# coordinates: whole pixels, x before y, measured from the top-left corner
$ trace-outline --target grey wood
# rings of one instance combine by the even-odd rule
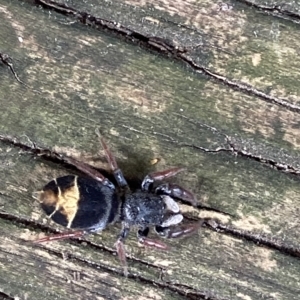
[[[186,299],[299,299],[300,286],[299,245],[299,110],[299,30],[296,18],[285,20],[278,14],[269,15],[263,10],[235,1],[224,4],[208,1],[72,1],[60,2],[145,35],[169,40],[169,46],[183,51],[178,55],[161,55],[142,41],[131,41],[110,30],[86,26],[69,16],[35,5],[33,1],[0,0],[0,50],[13,58],[13,66],[22,83],[18,82],[6,64],[0,62],[0,136],[9,135],[30,146],[36,145],[78,158],[99,168],[109,170],[94,130],[99,128],[130,183],[139,183],[148,172],[173,166],[184,166],[188,170],[171,180],[191,190],[197,195],[200,207],[179,204],[188,224],[203,218],[214,219],[196,234],[184,239],[163,241],[172,247],[170,251],[145,249],[138,245],[133,230],[126,244],[130,277],[124,279],[114,246],[120,227],[115,225],[98,234],[89,235],[81,240],[52,242],[40,246],[31,242],[46,233],[42,228],[63,229],[46,219],[32,194],[54,177],[76,172],[62,165],[31,154],[11,144],[0,142],[0,266],[0,295],[6,299]],[[182,58],[188,58],[203,69],[191,68]],[[292,2],[283,8],[296,12],[299,4]]]

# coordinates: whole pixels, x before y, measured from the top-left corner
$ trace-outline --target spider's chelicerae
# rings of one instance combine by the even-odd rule
[[[118,187],[89,165],[73,158],[67,157],[63,159],[77,168],[89,177],[84,177],[73,175],[68,175],[54,179],[45,185],[42,191],[38,192],[42,208],[53,221],[68,228],[77,229],[76,231],[69,231],[35,240],[38,243],[61,239],[81,236],[87,233],[103,230],[106,226],[115,222],[121,222],[122,228],[115,245],[126,275],[127,273],[126,258],[124,242],[132,226],[138,228],[137,235],[139,242],[145,245],[167,250],[167,245],[158,240],[148,238],[149,228],[154,227],[157,234],[166,238],[175,238],[187,235],[199,228],[200,224],[193,224],[179,227],[175,226],[184,220],[178,205],[174,198],[185,200],[195,205],[196,201],[195,196],[190,192],[176,184],[162,183],[154,189],[152,184],[156,181],[162,181],[185,169],[179,167],[151,173],[145,177],[141,185],[141,189],[133,192],[129,187],[126,180],[118,166],[114,157],[104,140],[101,137],[101,142]]]

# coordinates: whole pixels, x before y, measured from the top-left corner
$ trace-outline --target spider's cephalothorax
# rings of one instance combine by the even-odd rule
[[[86,163],[65,156],[64,160],[77,168],[89,177],[84,177],[69,175],[54,179],[44,186],[43,190],[38,193],[42,208],[49,217],[57,223],[68,228],[77,229],[77,231],[69,231],[40,239],[35,241],[38,243],[67,238],[81,236],[86,233],[102,230],[109,224],[120,221],[123,227],[117,239],[116,246],[119,257],[127,273],[124,241],[128,235],[131,227],[136,227],[139,242],[145,245],[163,249],[168,247],[160,241],[147,238],[150,227],[154,227],[156,232],[163,237],[172,238],[187,235],[199,228],[199,224],[194,224],[187,226],[179,227],[173,226],[180,223],[183,218],[178,205],[173,198],[183,199],[195,205],[196,199],[192,193],[177,185],[168,183],[164,183],[153,189],[153,182],[160,181],[175,175],[184,169],[180,168],[172,168],[164,171],[154,172],[146,176],[143,181],[140,190],[132,192],[129,187],[111,152],[102,138],[101,141],[110,167],[113,172],[118,188],[100,173]]]

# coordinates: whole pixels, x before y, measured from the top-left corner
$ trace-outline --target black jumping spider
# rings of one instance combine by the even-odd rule
[[[140,243],[162,249],[167,249],[166,245],[160,241],[147,238],[149,227],[155,227],[155,231],[161,236],[168,238],[175,238],[189,234],[199,229],[199,223],[180,227],[173,226],[180,223],[183,218],[179,211],[179,207],[173,198],[180,198],[193,204],[197,201],[192,193],[177,185],[168,183],[164,183],[153,189],[153,181],[161,181],[174,175],[185,169],[181,168],[173,168],[162,171],[154,172],[146,176],[143,181],[140,190],[132,192],[116,162],[115,158],[102,138],[101,142],[111,169],[118,185],[118,188],[100,173],[87,164],[72,158],[64,158],[68,162],[90,177],[84,177],[69,175],[54,179],[44,186],[43,190],[38,193],[42,208],[53,221],[68,228],[74,228],[78,231],[70,231],[36,240],[37,243],[74,237],[79,237],[87,233],[103,230],[109,224],[116,222],[121,222],[122,228],[115,245],[120,259],[124,267],[125,275],[127,272],[124,242],[129,233],[130,228],[134,226],[138,228],[137,236]]]

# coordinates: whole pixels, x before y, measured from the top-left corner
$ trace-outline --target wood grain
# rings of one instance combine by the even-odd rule
[[[298,299],[300,290],[299,205],[300,201],[299,116],[299,31],[298,4],[285,4],[279,8],[276,3],[261,7],[249,5],[249,1],[233,1],[226,3],[211,1],[61,1],[51,5],[61,9],[48,9],[46,1],[0,1],[0,52],[12,57],[13,68],[23,84],[18,81],[5,61],[0,62],[0,137],[0,229],[0,298],[7,299],[237,299]],[[157,251],[138,247],[134,230],[126,243],[129,269],[129,278],[124,278],[113,246],[120,229],[118,224],[100,233],[73,240],[49,243],[41,246],[31,243],[35,238],[62,229],[46,219],[32,194],[53,178],[78,171],[43,155],[32,155],[36,146],[78,158],[96,167],[109,171],[95,132],[96,127],[100,129],[132,187],[136,188],[147,172],[172,166],[184,166],[188,170],[174,178],[175,182],[193,191],[198,197],[199,204],[196,208],[180,203],[187,224],[205,218],[210,221],[194,235],[181,240],[167,240],[172,251]],[[82,11],[91,14],[84,25]],[[18,146],[14,141],[27,145],[27,149]],[[151,162],[156,159],[160,162],[153,166]],[[68,8],[71,13],[63,14]]]

